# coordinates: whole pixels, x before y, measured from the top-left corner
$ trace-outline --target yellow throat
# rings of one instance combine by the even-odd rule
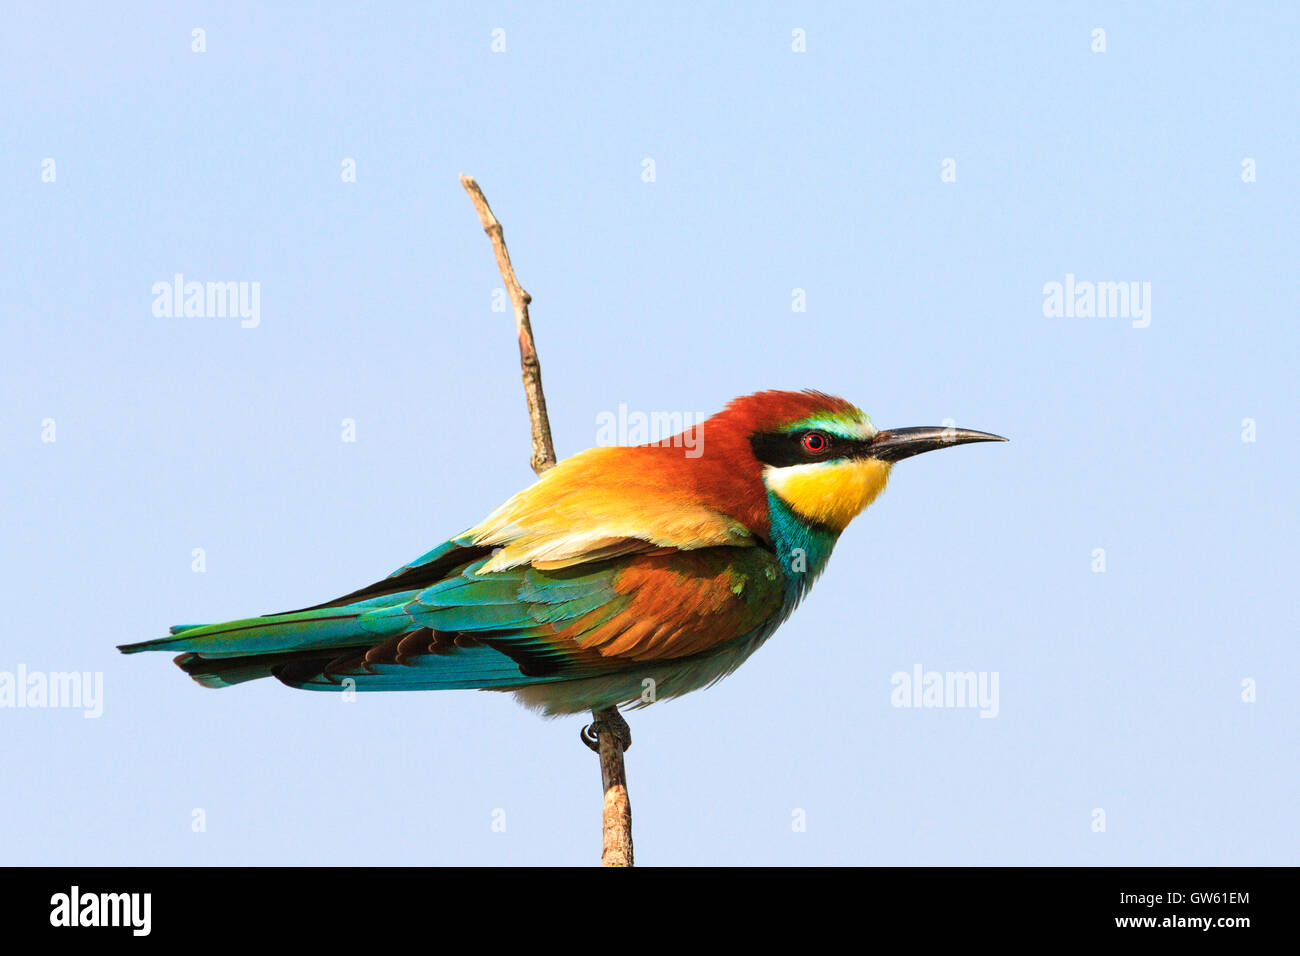
[[[891,463],[868,458],[842,460],[767,468],[763,473],[767,486],[802,518],[841,531],[885,489],[891,469]]]

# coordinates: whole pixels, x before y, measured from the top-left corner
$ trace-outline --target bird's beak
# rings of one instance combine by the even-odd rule
[[[883,461],[894,462],[926,452],[949,446],[974,442],[1007,441],[1004,437],[973,430],[944,427],[922,426],[886,430],[878,432],[864,448],[865,456]]]

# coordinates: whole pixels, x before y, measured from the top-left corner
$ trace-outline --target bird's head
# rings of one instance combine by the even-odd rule
[[[743,430],[766,489],[802,519],[839,533],[885,489],[893,463],[921,453],[963,443],[1007,440],[989,433],[941,426],[878,430],[867,415],[843,399],[817,392],[765,391],[734,400],[722,415],[730,427]]]

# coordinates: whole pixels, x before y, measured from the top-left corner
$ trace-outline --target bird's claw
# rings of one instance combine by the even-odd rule
[[[599,753],[599,736],[603,733],[612,734],[619,743],[622,751],[626,752],[631,747],[632,741],[630,727],[616,708],[609,708],[596,713],[596,719],[590,724],[583,727],[580,732],[580,738],[585,745],[594,752]]]

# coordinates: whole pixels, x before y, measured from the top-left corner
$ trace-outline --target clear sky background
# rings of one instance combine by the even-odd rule
[[[887,493],[849,529],[807,603],[740,671],[713,689],[631,715],[635,744],[627,756],[640,864],[1297,864],[1300,657],[1297,653],[1298,106],[1295,5],[978,5],[666,4],[414,4],[319,11],[316,4],[7,4],[0,33],[0,450],[0,670],[103,672],[103,716],[66,709],[0,709],[0,862],[35,864],[593,864],[599,856],[600,774],[573,718],[546,722],[495,693],[309,695],[268,680],[214,693],[194,685],[162,655],[120,657],[113,645],[162,635],[167,627],[302,607],[364,585],[472,524],[533,478],[511,317],[491,310],[499,273],[457,173],[476,175],[501,219],[532,309],[559,454],[594,445],[600,412],[709,412],[754,389],[812,387],[845,395],[885,426],[955,423],[1011,437],[900,463]],[[891,674],[922,668],[999,674],[999,714],[891,706]],[[154,317],[152,286],[179,273],[191,280],[260,282],[260,320]],[[1152,319],[1044,317],[1044,284],[1077,280],[1150,282]]]

